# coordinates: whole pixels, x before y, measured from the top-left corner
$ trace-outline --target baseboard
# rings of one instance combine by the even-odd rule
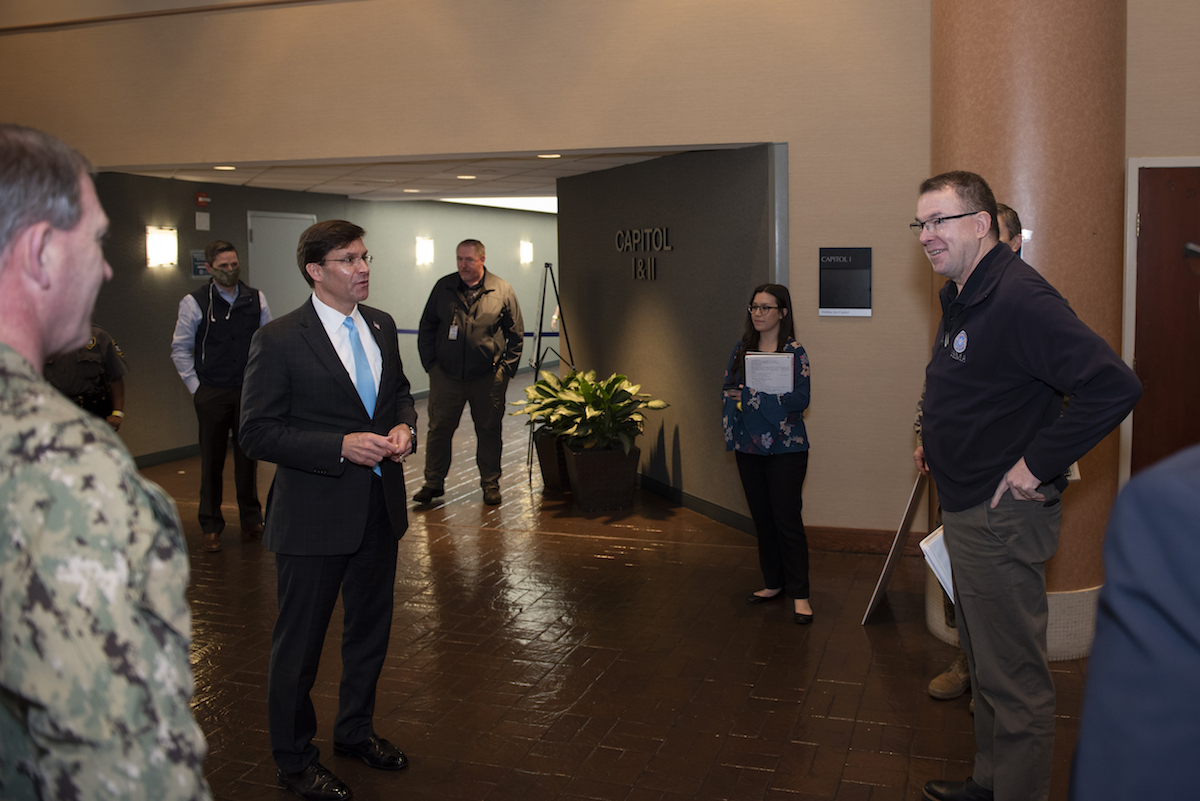
[[[514,375],[513,380],[523,377],[530,377],[533,373],[533,367],[528,365],[519,368]],[[429,395],[429,388],[415,391],[411,393],[414,400],[420,400],[427,399]],[[540,369],[549,370],[554,373],[559,365],[559,360],[545,362]]]
[[[888,554],[895,536],[895,531],[811,526],[806,525],[805,530],[810,550],[853,553]],[[681,490],[640,473],[639,480],[642,488],[716,521],[752,535],[754,531],[753,523],[749,517],[687,494]],[[921,554],[919,543],[924,533],[913,531],[908,538],[902,553],[907,556],[917,556]]]
[[[152,453],[134,457],[135,464],[139,469],[143,469],[165,463],[198,456],[200,452],[198,443],[188,446]]]
[[[742,515],[702,499],[684,493],[679,489],[643,474],[639,474],[639,485],[644,489],[665,498],[670,501],[724,524],[752,535],[754,530],[752,522],[748,516]]]
[[[895,531],[811,526],[806,525],[805,529],[810,549],[850,553],[885,554],[889,553],[895,537]],[[906,556],[921,556],[920,540],[925,536],[925,532],[911,531],[902,552]]]

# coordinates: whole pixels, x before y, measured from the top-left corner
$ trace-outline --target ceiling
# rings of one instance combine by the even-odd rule
[[[747,146],[743,144],[723,144],[598,150],[549,151],[429,156],[401,156],[371,160],[345,160],[110,166],[104,170],[181,180],[340,195],[359,200],[395,201],[514,197],[556,197],[556,180],[692,150],[728,149]],[[217,166],[236,168],[218,171]]]

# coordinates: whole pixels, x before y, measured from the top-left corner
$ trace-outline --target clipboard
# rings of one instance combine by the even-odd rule
[[[790,394],[794,389],[794,353],[761,353],[753,352],[745,354],[745,385],[757,392],[774,395]]]
[[[940,526],[921,541],[920,546],[925,558],[950,600],[954,602],[951,562],[943,537],[943,527]]]

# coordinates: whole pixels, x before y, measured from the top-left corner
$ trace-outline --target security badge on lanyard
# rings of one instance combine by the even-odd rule
[[[457,323],[453,323],[449,329],[448,335],[448,339],[452,341],[457,340],[458,334],[458,327]]]

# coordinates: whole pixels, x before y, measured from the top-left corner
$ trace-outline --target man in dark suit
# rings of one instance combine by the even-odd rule
[[[398,541],[408,528],[402,459],[414,452],[416,412],[399,355],[395,323],[387,313],[360,304],[369,294],[370,257],[362,240],[363,229],[346,221],[325,221],[304,231],[297,250],[297,264],[314,293],[300,308],[260,329],[254,336],[244,380],[240,440],[250,458],[272,461],[278,466],[268,500],[263,544],[276,554],[279,614],[272,636],[268,694],[270,738],[281,784],[307,800],[348,799],[351,790],[318,761],[319,751],[311,742],[317,728],[311,695],[328,623],[340,590],[345,611],[339,708],[333,731],[334,754],[359,758],[375,769],[399,770],[408,764],[400,749],[377,735],[372,724],[376,687],[389,641]]]

